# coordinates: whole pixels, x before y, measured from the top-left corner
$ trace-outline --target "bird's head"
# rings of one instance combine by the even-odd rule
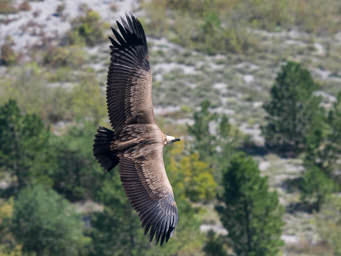
[[[176,137],[166,135],[166,139],[165,143],[166,145],[169,144],[182,140],[179,138],[174,138]]]

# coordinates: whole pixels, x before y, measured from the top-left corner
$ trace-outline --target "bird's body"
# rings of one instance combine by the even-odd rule
[[[111,63],[109,69],[107,83],[107,103],[110,122],[114,131],[101,127],[99,128],[95,138],[94,149],[94,154],[101,165],[109,171],[119,164],[121,181],[131,204],[138,214],[146,233],[150,231],[150,241],[155,236],[157,241],[161,244],[169,239],[173,232],[178,221],[178,214],[173,192],[165,170],[163,159],[163,147],[172,142],[179,140],[162,132],[155,122],[152,101],[152,77],[149,64],[146,38],[141,23],[133,16],[128,16],[117,23],[120,33],[112,29],[117,40],[111,39]]]

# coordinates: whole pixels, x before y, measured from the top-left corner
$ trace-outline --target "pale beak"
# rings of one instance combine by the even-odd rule
[[[167,144],[170,144],[175,142],[180,141],[180,138],[176,138],[172,136],[168,136],[167,134],[166,138],[167,140]]]

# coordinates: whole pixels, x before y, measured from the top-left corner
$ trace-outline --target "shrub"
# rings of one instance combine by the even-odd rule
[[[318,233],[333,251],[333,255],[337,256],[341,255],[341,200],[337,195],[328,199],[326,203],[323,205],[320,213],[316,215],[317,229]]]
[[[31,10],[31,6],[30,6],[29,2],[25,1],[26,2],[22,2],[19,6],[19,10],[22,11],[30,11]]]
[[[3,64],[8,66],[11,65],[15,64],[17,60],[17,55],[12,47],[12,44],[9,42],[5,42],[1,48],[1,53],[0,60]]]
[[[53,67],[58,67],[69,66],[74,68],[82,66],[84,63],[86,58],[86,54],[84,50],[82,48],[75,46],[68,46],[66,47],[52,47],[46,51],[46,53],[43,59],[43,63],[46,65],[49,65]]]
[[[84,43],[89,46],[94,46],[99,43],[103,42],[105,39],[104,33],[105,25],[100,19],[100,17],[98,13],[92,10],[86,10],[86,14],[77,18],[72,21],[72,28],[67,34],[66,39],[68,43],[73,45],[76,44],[82,44]]]

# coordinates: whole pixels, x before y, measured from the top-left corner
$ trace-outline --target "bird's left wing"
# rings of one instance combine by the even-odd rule
[[[150,230],[150,240],[153,240],[155,234],[157,244],[160,240],[161,245],[170,238],[178,221],[178,212],[172,189],[165,170],[163,159],[163,144],[159,143],[147,144],[141,143],[130,149],[120,155],[120,177],[129,200],[133,207],[138,213],[140,219],[145,230],[145,235]]]

